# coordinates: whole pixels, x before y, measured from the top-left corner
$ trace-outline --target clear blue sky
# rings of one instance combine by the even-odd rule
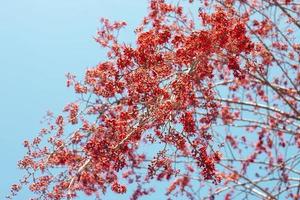
[[[28,0],[0,0],[0,128],[0,149],[2,157],[0,168],[0,200],[8,194],[10,185],[22,177],[23,172],[18,169],[16,163],[24,155],[23,140],[36,136],[41,127],[40,121],[48,109],[58,114],[66,103],[75,99],[72,91],[66,88],[65,73],[71,72],[81,76],[87,67],[92,67],[104,58],[103,52],[100,47],[93,39],[99,26],[99,18],[104,17],[114,20],[125,20],[128,24],[128,28],[121,32],[121,39],[129,42],[134,40],[133,30],[140,22],[147,10],[147,0]],[[128,198],[113,195],[104,198],[108,200],[118,199],[120,200]],[[15,200],[23,200],[28,199],[29,193],[25,192]],[[158,194],[151,199],[166,199]]]
[[[122,32],[122,38],[129,41],[133,41],[133,28],[140,23],[141,17],[145,15],[147,8],[147,0],[133,0],[127,1],[119,0],[0,0],[0,115],[0,124],[1,128],[0,141],[0,148],[2,157],[0,168],[0,199],[4,199],[4,196],[8,194],[10,184],[14,183],[22,176],[22,172],[17,169],[16,163],[24,153],[22,143],[24,139],[34,137],[41,127],[40,121],[48,109],[58,113],[66,103],[74,99],[71,90],[65,87],[65,74],[70,71],[81,76],[87,67],[96,65],[103,57],[103,50],[94,42],[93,38],[99,25],[99,18],[105,17],[115,20],[124,20],[128,22],[129,28]],[[17,200],[24,200],[26,196],[18,196]]]

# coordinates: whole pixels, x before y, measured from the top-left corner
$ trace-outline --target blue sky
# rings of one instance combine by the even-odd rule
[[[69,72],[82,76],[86,68],[94,66],[104,58],[104,53],[99,46],[93,39],[100,24],[98,19],[105,17],[114,20],[125,20],[129,27],[121,32],[121,39],[127,41],[134,41],[134,29],[140,22],[147,10],[147,0],[131,0],[127,1],[121,0],[0,0],[0,122],[0,149],[2,157],[0,168],[0,200],[4,198],[9,192],[10,185],[22,177],[23,172],[18,169],[16,163],[24,154],[25,150],[22,145],[23,140],[34,137],[42,126],[40,122],[48,110],[59,113],[66,103],[76,99],[72,90],[66,88],[65,74]],[[30,194],[25,191],[15,200],[27,200]],[[113,195],[105,198],[109,200],[114,199],[128,199],[125,197]],[[158,194],[152,199],[166,199]],[[79,199],[87,199],[83,197]]]
[[[128,29],[122,32],[122,39],[133,41],[133,30],[147,11],[147,0],[133,0],[129,1],[115,0],[28,0],[0,0],[0,117],[1,132],[0,137],[0,147],[2,158],[0,174],[0,199],[4,199],[4,196],[8,194],[10,184],[14,183],[22,176],[22,172],[17,169],[16,163],[24,154],[22,143],[24,139],[34,137],[42,126],[40,121],[48,109],[58,113],[67,102],[74,101],[73,92],[65,87],[65,74],[70,71],[81,76],[87,67],[93,66],[103,59],[103,51],[93,39],[99,25],[99,18],[104,17],[114,20],[124,20],[128,22]],[[28,194],[24,193],[16,199],[24,200]]]

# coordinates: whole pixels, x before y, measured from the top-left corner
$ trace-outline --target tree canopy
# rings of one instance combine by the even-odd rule
[[[102,199],[108,190],[122,194],[127,193],[132,200],[155,193],[157,182],[168,182],[165,193],[167,199],[177,198],[198,199],[300,199],[300,150],[300,112],[299,108],[300,96],[300,37],[300,3],[295,0],[203,0],[176,1],[150,0],[148,13],[135,30],[136,38],[133,44],[121,42],[118,38],[126,22],[111,22],[107,19],[101,19],[102,24],[95,37],[95,41],[103,48],[107,49],[107,59],[94,67],[86,70],[83,80],[77,80],[73,74],[67,74],[67,86],[75,89],[77,100],[69,103],[60,115],[48,114],[48,123],[33,141],[23,141],[28,152],[17,165],[27,172],[22,180],[11,187],[12,195],[8,198],[13,198],[22,187],[27,185],[32,192],[33,199],[75,199],[79,192]]]

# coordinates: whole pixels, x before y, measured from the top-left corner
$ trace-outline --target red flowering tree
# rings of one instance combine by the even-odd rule
[[[149,12],[136,31],[136,40],[133,45],[120,43],[117,37],[118,33],[126,24],[122,22],[110,23],[107,19],[102,19],[102,27],[97,33],[95,39],[102,47],[107,49],[107,60],[87,70],[83,80],[76,80],[74,76],[69,74],[67,85],[74,88],[79,98],[66,106],[61,115],[55,116],[48,114],[48,124],[32,142],[25,141],[24,145],[27,149],[27,153],[19,163],[19,167],[27,171],[20,183],[12,186],[12,197],[23,186],[28,185],[35,199],[75,199],[80,192],[102,198],[108,190],[126,195],[133,199],[156,192],[155,182],[169,182],[165,192],[166,198],[211,199],[217,198],[234,199],[300,199],[300,150],[300,111],[299,107],[300,95],[300,72],[299,68],[300,54],[299,32],[300,26],[300,3],[294,0],[207,0],[183,2],[174,4],[159,0],[150,0],[149,5]]]

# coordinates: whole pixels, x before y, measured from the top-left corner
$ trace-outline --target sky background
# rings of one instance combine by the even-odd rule
[[[10,185],[18,181],[24,173],[17,168],[17,161],[21,159],[25,152],[22,143],[26,139],[35,137],[43,126],[39,123],[49,109],[56,114],[60,113],[66,104],[76,99],[72,89],[67,89],[65,74],[70,72],[81,77],[87,68],[95,66],[99,62],[104,59],[104,52],[101,48],[93,39],[100,25],[99,21],[102,16],[112,20],[125,20],[129,26],[119,34],[122,41],[134,42],[134,29],[141,21],[147,10],[147,0],[18,0],[0,0],[0,128],[0,149],[2,157],[0,168],[0,200],[4,199],[9,192]],[[104,200],[125,200],[129,197],[109,194]],[[27,200],[30,195],[29,191],[24,191],[14,199],[19,200]],[[144,199],[166,199],[159,193]],[[86,197],[81,197],[80,200],[86,200]],[[162,185],[154,185],[158,188]]]
[[[105,17],[114,20],[125,20],[128,24],[128,28],[121,32],[121,39],[132,42],[134,37],[133,31],[147,11],[147,0],[133,0],[127,1],[119,0],[0,0],[0,119],[0,149],[2,157],[0,168],[0,200],[4,198],[9,192],[10,185],[22,177],[23,172],[18,169],[16,163],[21,159],[25,152],[22,143],[25,139],[35,137],[42,126],[40,122],[48,109],[58,114],[66,103],[76,99],[71,89],[66,88],[65,74],[69,71],[82,77],[86,68],[94,66],[103,59],[104,55],[100,47],[93,39],[100,24],[98,19]],[[24,192],[15,199],[22,200],[27,199],[28,193]]]

